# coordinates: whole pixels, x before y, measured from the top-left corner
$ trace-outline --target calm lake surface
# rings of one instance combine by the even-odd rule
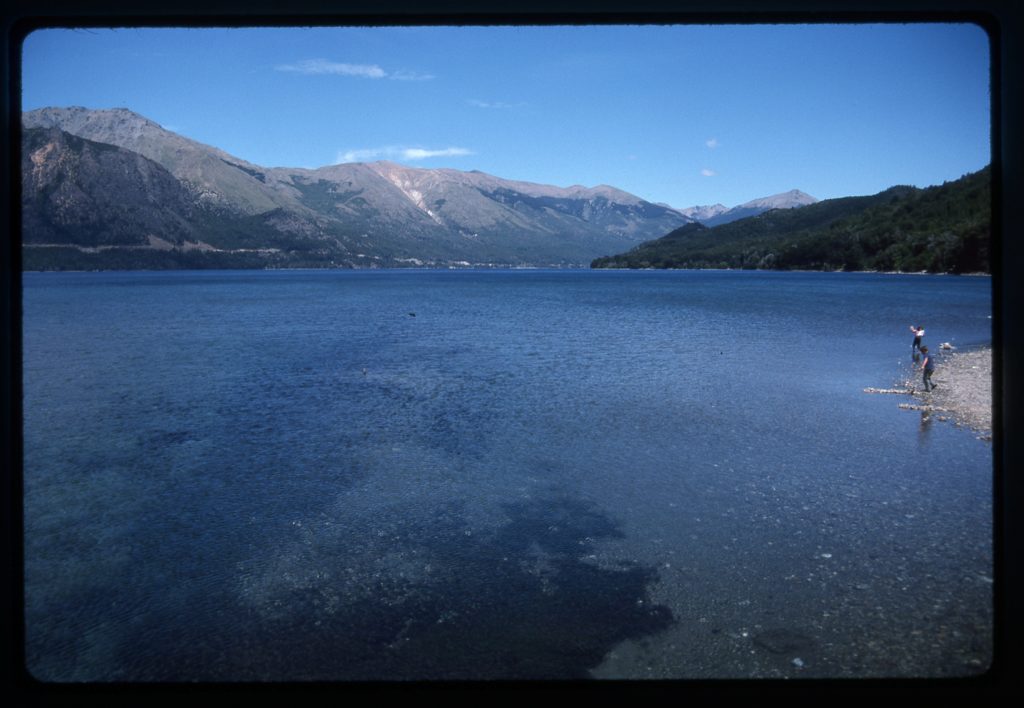
[[[926,343],[968,347],[991,342],[991,280],[979,277],[688,271],[424,271],[419,270],[24,274],[25,601],[28,669],[46,681],[242,681],[396,679],[963,676],[985,671],[992,657],[992,447],[971,431],[897,408],[900,397],[864,394],[864,387],[889,388],[910,361],[911,323],[926,325]]]

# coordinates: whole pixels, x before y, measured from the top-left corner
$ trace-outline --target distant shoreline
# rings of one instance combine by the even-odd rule
[[[589,268],[589,270],[628,271],[688,271],[697,272],[701,271],[718,272],[749,272],[772,273],[817,273],[840,274],[875,274],[898,275],[944,275],[961,277],[970,276],[976,276],[991,277],[992,273],[984,272],[972,272],[960,273],[917,271],[889,271],[867,270],[830,270],[808,269],[790,269],[786,270],[757,268],[748,269],[738,268],[654,268],[603,267],[599,268]]]
[[[586,266],[532,265],[475,264],[466,266],[459,265],[361,267],[311,267],[215,268],[88,269],[21,269],[20,273],[102,273],[125,272],[176,272],[214,270],[247,271],[357,271],[388,270],[402,271],[503,270],[530,270],[629,271],[662,271],[789,273],[864,274],[974,277],[991,277],[992,273],[982,272],[956,273],[932,273],[924,271],[833,270],[814,270],[794,269],[790,270],[768,269],[712,268],[593,268]]]

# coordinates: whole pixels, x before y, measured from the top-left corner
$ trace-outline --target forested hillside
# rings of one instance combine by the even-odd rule
[[[700,268],[923,271],[938,273],[988,272],[990,268],[989,244],[992,226],[991,171],[988,167],[955,181],[923,189],[898,185],[873,196],[826,200],[797,209],[773,211],[712,228],[692,223],[622,254],[594,260],[592,268]]]

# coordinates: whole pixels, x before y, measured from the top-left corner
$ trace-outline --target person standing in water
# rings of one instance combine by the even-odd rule
[[[935,369],[934,356],[930,354],[927,346],[922,346],[920,349],[924,358],[921,364],[923,371],[923,377],[924,391],[929,392],[937,386],[930,380]]]
[[[917,326],[911,325],[910,329],[914,334],[914,338],[912,344],[912,352],[922,350],[921,343],[922,343],[922,339],[925,333],[923,326],[919,325]]]

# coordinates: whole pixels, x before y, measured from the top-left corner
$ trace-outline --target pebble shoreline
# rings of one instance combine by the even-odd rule
[[[956,424],[969,428],[978,433],[981,439],[991,440],[993,412],[992,383],[992,349],[987,347],[963,352],[940,352],[932,381],[938,386],[928,393],[923,390],[920,370],[916,365],[910,372],[904,372],[903,387],[920,403],[911,407],[901,403],[901,407],[910,408],[936,414],[940,419],[947,418]]]

